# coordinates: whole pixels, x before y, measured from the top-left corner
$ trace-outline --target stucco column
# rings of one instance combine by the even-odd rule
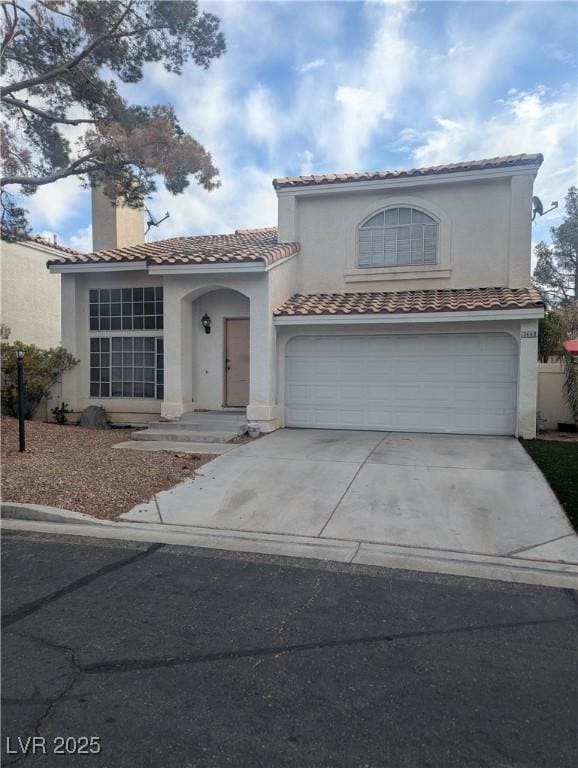
[[[81,357],[79,349],[78,338],[79,332],[88,332],[83,328],[77,295],[76,276],[71,274],[61,274],[61,330],[62,346],[77,359]],[[53,389],[47,405],[48,409],[65,402],[73,412],[79,412],[79,405],[78,400],[81,395],[80,382],[80,365],[76,365],[73,369],[62,374],[61,384]]]
[[[276,368],[276,334],[267,294],[267,285],[265,281],[255,296],[251,296],[250,305],[250,402],[247,408],[247,420],[259,424],[263,432],[271,432],[279,427],[278,408],[276,400],[275,372]]]
[[[536,432],[537,393],[538,373],[537,353],[538,349],[538,320],[528,320],[520,323],[519,355],[518,366],[518,407],[517,436],[529,439],[535,438]]]
[[[164,399],[161,405],[161,418],[177,420],[186,412],[194,410],[192,399],[192,306],[190,301],[181,299],[181,289],[177,280],[166,279],[164,286]]]

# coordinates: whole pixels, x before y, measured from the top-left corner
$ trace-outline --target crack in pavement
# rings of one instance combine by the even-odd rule
[[[79,667],[83,673],[92,674],[139,671],[160,668],[168,668],[185,665],[206,663],[256,657],[275,656],[290,653],[362,645],[366,645],[425,637],[449,635],[490,630],[544,625],[575,620],[578,614],[518,622],[509,622],[480,625],[472,625],[447,629],[437,629],[362,637],[319,641],[297,644],[288,644],[276,646],[217,652],[208,654],[193,655],[177,657],[154,657],[147,659],[121,659],[114,661],[96,662]]]
[[[72,582],[63,588],[31,602],[23,605],[11,612],[2,616],[2,625],[6,628],[34,613],[47,605],[84,587],[101,577],[132,564],[158,551],[164,544],[156,543],[143,550],[131,556],[107,565]]]

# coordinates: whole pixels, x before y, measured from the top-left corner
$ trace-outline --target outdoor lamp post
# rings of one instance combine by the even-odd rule
[[[18,407],[19,429],[19,448],[20,452],[25,452],[25,432],[24,409],[24,371],[23,367],[24,351],[19,349],[16,354],[17,360],[17,372],[18,394]]]

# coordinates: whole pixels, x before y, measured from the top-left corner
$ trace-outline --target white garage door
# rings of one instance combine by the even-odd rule
[[[517,392],[517,358],[515,341],[510,335],[497,334],[380,335],[372,336],[299,336],[288,341],[285,365],[285,420],[287,426],[345,429],[362,429],[480,434],[514,434]]]

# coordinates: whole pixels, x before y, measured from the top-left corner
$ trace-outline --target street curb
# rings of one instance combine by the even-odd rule
[[[352,565],[375,566],[385,569],[397,569],[558,588],[578,590],[578,566],[574,564],[531,560],[519,558],[459,554],[450,552],[352,542],[296,536],[265,534],[149,523],[134,523],[91,520],[87,526],[84,516],[76,514],[75,519],[61,518],[57,521],[21,519],[6,520],[1,527],[6,530],[80,536],[153,543],[210,549],[314,559]]]
[[[99,525],[106,524],[107,521],[102,521],[88,515],[60,508],[42,505],[18,503],[14,502],[0,502],[0,518],[7,520],[16,520],[76,524],[88,524]]]

